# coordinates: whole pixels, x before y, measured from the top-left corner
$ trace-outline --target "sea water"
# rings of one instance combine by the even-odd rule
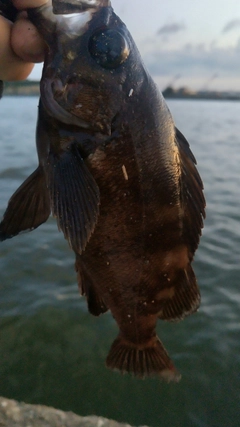
[[[85,299],[79,296],[74,268],[74,256],[52,218],[32,233],[21,235],[0,244],[0,395],[32,403],[40,403],[86,415],[96,414],[137,425],[147,425],[155,427],[239,427],[240,407],[240,118],[240,102],[171,100],[168,104],[178,127],[188,140],[198,163],[198,167],[204,183],[207,206],[207,217],[200,245],[195,257],[194,266],[202,296],[199,312],[174,325],[159,321],[158,333],[182,375],[180,384],[165,384],[156,379],[141,380],[107,370],[105,366],[105,359],[112,342],[117,334],[117,327],[109,313],[97,318],[88,314]],[[0,103],[0,214],[3,214],[10,196],[23,181],[37,166],[37,158],[35,146],[35,132],[38,98],[4,97]]]

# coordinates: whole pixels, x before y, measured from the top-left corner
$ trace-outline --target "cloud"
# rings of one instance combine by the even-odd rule
[[[186,29],[185,25],[183,24],[177,23],[173,23],[171,24],[167,24],[161,27],[160,28],[157,32],[157,35],[168,35],[175,34],[182,31]]]
[[[222,33],[226,33],[232,30],[234,30],[238,28],[239,30],[240,28],[240,19],[234,19],[230,21],[224,26],[224,27],[222,31]]]
[[[235,47],[217,47],[213,45],[208,46],[188,44],[179,49],[179,48],[172,49],[170,50],[160,44],[150,51],[146,52],[144,56],[144,60],[151,74],[155,76],[167,76],[171,77],[172,75],[179,74],[190,79],[193,77],[206,77],[217,74],[222,76],[231,77],[239,77],[240,61],[240,56],[239,52],[240,48],[240,40]]]

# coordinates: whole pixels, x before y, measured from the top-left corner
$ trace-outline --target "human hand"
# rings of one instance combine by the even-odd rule
[[[13,23],[1,16],[0,17],[0,80],[5,80],[9,81],[16,80],[24,80],[30,73],[35,63],[43,61],[45,45],[36,28],[27,18],[26,12],[20,12],[29,7],[37,7],[47,3],[47,0],[13,0],[14,6],[20,11],[17,20]]]

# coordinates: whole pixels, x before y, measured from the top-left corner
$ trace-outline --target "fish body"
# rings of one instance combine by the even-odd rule
[[[185,138],[176,128],[164,99],[146,70],[133,40],[126,27],[115,14],[109,1],[99,0],[87,8],[85,0],[82,12],[63,11],[69,15],[53,15],[51,5],[27,11],[48,45],[41,83],[41,95],[37,130],[38,168],[12,196],[0,227],[0,240],[14,236],[21,231],[34,229],[47,219],[52,212],[76,256],[76,268],[80,293],[86,296],[90,313],[97,315],[110,310],[118,325],[120,331],[110,350],[107,360],[108,367],[139,376],[158,375],[169,381],[178,381],[179,375],[156,333],[157,320],[178,321],[197,310],[200,300],[199,290],[191,264],[199,242],[203,221],[205,204],[202,182],[195,165],[196,161]]]

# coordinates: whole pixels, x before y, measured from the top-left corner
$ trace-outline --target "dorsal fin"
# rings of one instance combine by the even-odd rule
[[[196,167],[196,161],[190,149],[188,142],[178,129],[176,129],[176,142],[179,151],[181,172],[180,183],[180,201],[183,212],[182,218],[183,224],[183,240],[190,249],[193,255],[198,246],[202,227],[203,229],[203,220],[205,217],[205,208],[206,204],[203,192],[203,184]]]

